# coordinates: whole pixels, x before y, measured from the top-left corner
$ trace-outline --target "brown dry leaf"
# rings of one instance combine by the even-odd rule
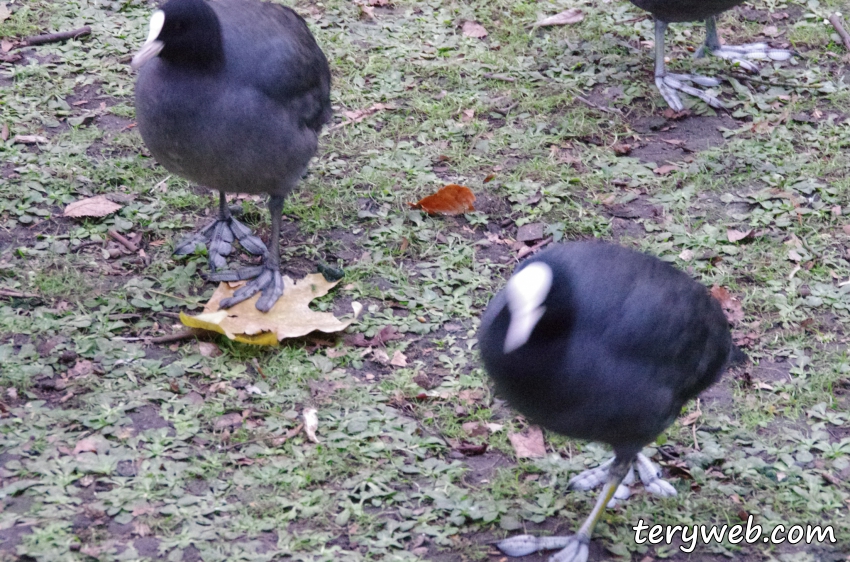
[[[361,333],[351,334],[345,337],[345,343],[359,347],[368,347],[385,346],[386,342],[403,339],[403,335],[398,333],[394,326],[384,326],[372,339],[368,339]]]
[[[1,128],[0,126],[0,138],[4,141],[8,140],[9,136],[9,129],[7,124],[3,123]]]
[[[82,359],[78,359],[75,364],[72,368],[67,371],[67,376],[73,378],[85,376],[93,372],[94,367],[92,362],[88,360]]]
[[[618,143],[612,146],[614,153],[618,156],[623,156],[628,155],[632,151],[632,147],[630,144],[622,143]]]
[[[762,34],[768,37],[774,38],[780,35],[781,33],[777,26],[771,25],[766,25],[762,30]]]
[[[346,117],[347,121],[334,125],[333,128],[339,128],[349,124],[361,122],[365,118],[383,110],[392,110],[396,108],[392,105],[381,103],[376,103],[369,107],[369,108],[351,111],[343,111],[342,116]]]
[[[226,310],[219,310],[220,301],[231,296],[242,283],[221,283],[201,314],[193,317],[181,312],[180,321],[188,327],[205,329],[226,335],[230,339],[256,345],[276,345],[280,340],[303,336],[315,331],[331,333],[343,330],[355,320],[362,308],[358,302],[351,303],[355,316],[346,320],[340,320],[331,313],[313,311],[308,307],[311,301],[328,293],[340,281],[328,282],[322,274],[316,273],[296,282],[287,276],[283,277],[284,293],[268,313],[259,312],[255,306],[259,294]]]
[[[243,421],[243,415],[240,413],[232,413],[220,416],[214,423],[214,429],[217,430],[231,429],[240,427]]]
[[[842,229],[845,234],[850,235],[850,225],[846,225],[842,226]]]
[[[475,110],[473,109],[468,109],[462,111],[461,121],[465,123],[471,122],[473,119],[475,114]]]
[[[77,442],[73,451],[72,455],[77,455],[82,452],[97,452],[97,440],[89,438],[84,438]]]
[[[729,242],[733,243],[752,239],[754,235],[754,230],[752,229],[745,231],[741,231],[733,229],[727,229],[727,238]]]
[[[9,8],[7,7],[5,3],[0,3],[0,22],[2,22],[11,17],[11,12]]]
[[[720,302],[728,322],[733,325],[740,323],[744,318],[744,314],[741,303],[734,297],[729,292],[726,288],[717,285],[713,285],[710,291],[711,295]]]
[[[475,196],[469,188],[464,186],[453,184],[449,184],[442,188],[437,192],[422,199],[415,204],[409,203],[410,207],[414,209],[421,209],[432,215],[457,215],[476,210],[473,205],[475,200]]]
[[[671,164],[667,164],[657,168],[652,171],[658,175],[666,175],[674,171],[678,170],[677,166]]]
[[[403,367],[407,366],[407,357],[400,350],[396,350],[393,355],[389,362],[390,365],[397,367]]]
[[[539,458],[544,457],[546,453],[544,440],[542,430],[537,426],[531,426],[521,433],[513,433],[508,436],[516,454],[517,458]]]
[[[209,342],[199,342],[198,345],[200,355],[204,357],[216,357],[222,355],[222,351],[218,346],[213,343]]]
[[[698,420],[702,413],[699,409],[696,411],[692,412],[683,418],[681,420],[681,424],[684,426],[692,425]]]
[[[122,208],[122,205],[112,202],[104,196],[100,195],[93,197],[83,199],[70,204],[64,210],[64,216],[73,218],[82,217],[103,217],[113,213]]]
[[[310,441],[314,443],[319,443],[319,438],[315,435],[318,428],[318,421],[317,410],[314,408],[308,408],[304,410],[302,415],[304,420],[304,431]]]
[[[478,436],[484,436],[489,434],[489,430],[487,426],[483,422],[477,421],[465,422],[467,423],[462,424],[462,428],[468,435],[473,437]]]
[[[543,27],[550,26],[569,25],[579,23],[584,19],[584,15],[582,11],[576,8],[572,8],[535,22],[531,27]]]
[[[480,24],[476,22],[472,21],[464,21],[462,25],[462,34],[467,37],[476,38],[485,38],[488,34],[487,30]]]

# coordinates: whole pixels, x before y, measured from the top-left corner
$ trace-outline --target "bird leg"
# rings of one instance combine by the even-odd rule
[[[267,249],[259,238],[253,235],[248,227],[234,218],[227,206],[225,193],[220,190],[219,209],[218,217],[214,222],[197,232],[179,242],[173,251],[174,255],[187,255],[193,253],[198,245],[207,245],[209,258],[210,270],[214,272],[226,266],[225,256],[231,255],[233,239],[238,240],[245,251],[253,255],[266,255]]]
[[[589,490],[596,488],[604,484],[608,480],[610,468],[615,459],[613,457],[604,463],[594,468],[583,471],[570,480],[567,487],[568,489]],[[617,500],[625,500],[630,497],[631,491],[629,487],[634,481],[634,471],[631,466],[627,474],[615,492],[607,507],[611,508],[615,507]]]
[[[708,88],[717,86],[721,83],[717,79],[699,75],[667,73],[665,59],[665,35],[668,24],[656,18],[655,23],[655,83],[665,101],[674,111],[682,111],[684,106],[677,91],[699,98],[711,107],[718,108],[724,107],[718,98],[704,91],[689,85],[690,82]]]
[[[795,54],[791,51],[783,49],[772,49],[765,43],[754,43],[735,46],[729,46],[721,45],[718,36],[715,16],[706,17],[706,38],[704,43],[695,54],[696,59],[705,56],[706,52],[727,60],[749,72],[758,72],[758,66],[749,60],[764,60],[783,61],[788,60]]]
[[[222,300],[220,304],[220,309],[225,309],[250,298],[258,292],[262,293],[256,304],[256,308],[263,312],[268,312],[283,293],[284,287],[282,277],[280,273],[280,253],[279,244],[281,217],[283,206],[284,196],[271,195],[268,203],[272,226],[270,240],[270,250],[265,254],[262,265],[215,273],[209,277],[214,281],[237,281],[250,279],[251,281],[235,291],[232,297]]]
[[[649,460],[645,455],[638,453],[634,461],[634,466],[630,468],[628,473],[607,507],[614,507],[618,499],[623,500],[628,499],[630,493],[628,486],[634,482],[633,467],[637,468],[641,481],[646,489],[652,494],[664,497],[676,496],[676,491],[671,484],[662,479],[660,469]],[[610,468],[615,459],[611,459],[597,467],[582,472],[571,479],[568,485],[568,489],[588,490],[598,487],[608,480]]]
[[[549,562],[586,562],[588,557],[588,547],[592,531],[605,508],[628,473],[633,460],[632,456],[623,457],[617,456],[608,468],[608,477],[593,509],[575,535],[568,536],[536,537],[529,535],[519,535],[499,542],[495,545],[505,554],[512,557],[523,556],[542,550],[563,549],[549,557]]]

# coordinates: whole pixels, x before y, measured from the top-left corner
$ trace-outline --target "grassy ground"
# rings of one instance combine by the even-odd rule
[[[718,89],[730,110],[716,112],[698,103],[687,117],[672,119],[652,84],[652,21],[626,1],[399,1],[371,7],[338,0],[298,4],[332,63],[336,117],[307,178],[284,208],[284,272],[299,278],[321,260],[345,268],[346,280],[317,306],[344,313],[353,299],[365,303],[368,312],[349,332],[372,336],[389,325],[404,336],[382,350],[406,354],[408,366],[394,367],[346,338],[306,338],[269,350],[213,339],[223,354],[212,356],[195,341],[153,344],[144,340],[178,331],[176,312],[197,310],[214,289],[199,277],[205,257],[171,258],[171,243],[205,221],[215,206],[210,195],[169,174],[151,159],[133,127],[133,75],[127,61],[145,38],[151,6],[138,0],[15,0],[0,28],[4,40],[91,25],[93,34],[77,41],[3,52],[0,69],[0,446],[0,560],[500,560],[488,541],[520,531],[569,533],[591,508],[595,494],[565,490],[566,478],[608,457],[605,448],[546,434],[547,457],[517,461],[507,437],[527,424],[493,395],[477,359],[475,336],[480,312],[516,263],[518,228],[538,224],[555,239],[610,238],[668,259],[706,283],[726,287],[744,307],[734,331],[753,363],[728,375],[687,410],[695,424],[675,423],[652,451],[680,493],[672,499],[649,497],[638,485],[632,498],[604,515],[591,546],[591,560],[688,558],[674,546],[635,544],[633,527],[641,517],[650,524],[735,524],[751,516],[768,530],[780,524],[833,524],[836,544],[698,544],[702,560],[838,560],[850,550],[850,397],[847,321],[850,315],[848,57],[824,19],[839,6],[833,1],[796,4],[770,0],[735,9],[721,18],[721,35],[730,43],[763,38],[798,49],[796,64],[766,64],[755,82],[733,78]],[[468,185],[478,194],[477,212],[459,218],[430,218],[406,206],[448,182]],[[669,32],[671,68],[686,70],[703,33],[701,25],[678,24]],[[106,219],[71,220],[61,217],[66,203],[105,193],[124,207]],[[587,15],[578,25],[528,32],[530,22],[576,6]],[[245,220],[266,237],[269,222],[261,201],[242,200]],[[142,238],[145,255],[125,254],[105,233],[110,228]],[[305,407],[318,409],[320,445],[295,430]],[[702,60],[694,65],[706,74],[739,75],[724,61]],[[462,22],[477,21],[490,33],[484,40],[462,35]],[[15,142],[16,135],[43,135],[38,145]],[[753,234],[730,243],[729,230]],[[498,424],[484,432],[464,423]]]

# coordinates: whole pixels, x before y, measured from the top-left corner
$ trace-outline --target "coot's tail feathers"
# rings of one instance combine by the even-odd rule
[[[745,364],[749,360],[749,356],[741,349],[732,343],[731,347],[729,357],[727,361],[727,367],[739,366]]]

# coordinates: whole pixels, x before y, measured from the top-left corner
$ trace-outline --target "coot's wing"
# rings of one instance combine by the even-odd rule
[[[272,3],[238,0],[220,0],[211,3],[223,24],[224,43],[230,70],[234,73],[233,79],[251,85],[281,105],[308,127],[317,131],[331,119],[330,94],[331,75],[326,57],[316,42],[303,18],[287,7]]]

